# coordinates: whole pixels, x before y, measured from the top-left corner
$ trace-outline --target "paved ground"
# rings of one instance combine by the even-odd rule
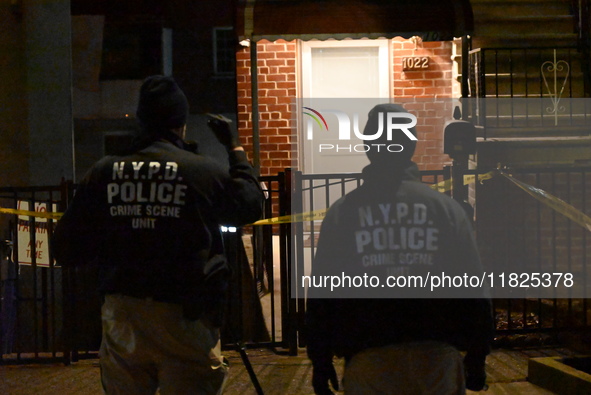
[[[102,393],[99,378],[98,360],[83,360],[66,367],[61,364],[39,365],[0,366],[0,394],[7,395],[97,395]],[[305,394],[313,394],[311,386],[311,365],[303,350],[296,356],[281,355],[266,349],[248,350],[249,359],[264,390],[266,395]],[[487,395],[510,394],[553,394],[527,382],[527,360],[532,357],[547,356],[565,356],[572,355],[572,351],[557,347],[527,350],[496,350],[487,358],[487,369],[490,387],[488,391],[483,393]],[[245,368],[237,352],[229,351],[225,353],[230,362],[231,372],[225,394],[239,394],[243,395],[256,394]],[[342,373],[342,361],[336,363],[338,372]]]
[[[98,359],[87,359],[65,366],[61,364],[10,365],[0,366],[0,395],[97,395],[102,394],[100,383]],[[281,352],[277,353],[267,349],[250,349],[247,354],[266,395],[305,395],[314,394],[311,386],[312,366],[302,349],[297,356],[289,356]],[[551,356],[569,356],[574,354],[569,349],[558,347],[542,347],[534,349],[509,350],[497,349],[487,359],[487,370],[490,388],[482,395],[498,395],[502,394],[521,395],[551,395],[552,393],[527,382],[527,364],[529,358]],[[230,374],[225,394],[251,395],[256,393],[238,352],[228,351],[223,354],[230,360]],[[270,293],[261,299],[262,310],[268,328],[271,328],[270,309]],[[281,337],[280,312],[279,307],[275,306],[276,314],[277,336]],[[336,365],[338,373],[342,378],[343,362],[337,360]],[[275,290],[276,301],[280,299],[279,292]],[[276,267],[275,274],[279,276],[279,271]],[[277,277],[275,284],[280,283]],[[249,244],[245,243],[249,252]],[[591,355],[591,347],[587,353]]]

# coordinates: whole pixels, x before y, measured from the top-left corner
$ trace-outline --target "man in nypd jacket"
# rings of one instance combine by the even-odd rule
[[[487,287],[454,287],[452,283],[444,284],[432,291],[430,286],[423,288],[417,278],[428,279],[430,275],[446,275],[457,280],[466,276],[482,278],[482,270],[470,220],[460,205],[449,197],[434,190],[417,180],[418,168],[411,160],[416,143],[400,130],[394,130],[390,140],[386,140],[388,134],[377,140],[366,141],[371,148],[367,153],[370,163],[363,171],[363,184],[333,204],[323,221],[308,287],[306,339],[308,355],[313,364],[313,384],[316,394],[331,394],[330,384],[337,390],[339,382],[332,362],[334,356],[345,358],[344,391],[351,394],[383,393],[388,394],[462,394],[466,389],[479,390],[485,386],[485,359],[489,351],[493,333],[493,320]],[[388,124],[388,114],[406,112],[400,105],[384,104],[371,109],[364,134],[373,135]],[[462,361],[460,351],[468,352]]]
[[[96,260],[100,266],[100,289],[105,296],[102,312],[103,336],[100,353],[102,384],[107,394],[155,393],[159,387],[162,394],[198,393],[209,394],[221,393],[228,370],[221,356],[219,334],[230,268],[224,257],[220,225],[243,226],[261,217],[263,195],[253,169],[225,121],[213,118],[209,126],[227,150],[230,168],[225,168],[213,160],[193,152],[184,140],[189,102],[172,77],[153,76],[146,79],[141,87],[137,115],[141,131],[132,148],[125,155],[105,157],[95,164],[81,182],[71,203],[56,228],[53,240],[56,260],[63,266],[77,266]]]

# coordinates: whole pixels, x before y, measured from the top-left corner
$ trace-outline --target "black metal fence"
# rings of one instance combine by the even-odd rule
[[[269,333],[268,343],[254,342],[258,345],[269,345],[273,347],[289,347],[289,334],[293,329],[289,318],[293,307],[289,296],[290,292],[289,275],[289,223],[277,223],[276,224],[256,225],[247,230],[251,232],[252,248],[252,270],[258,294],[261,300],[261,305],[265,320],[266,327]],[[290,211],[290,181],[291,171],[286,171],[274,176],[264,176],[259,178],[265,189],[266,198],[264,206],[264,218],[269,219],[287,215]]]
[[[293,178],[293,188],[292,207],[294,213],[312,212],[327,209],[338,199],[362,184],[361,173],[327,174],[304,174],[295,171]],[[293,252],[291,256],[295,273],[300,275],[309,272],[315,251],[320,229],[320,220],[311,219],[306,221],[294,222],[292,226],[291,242],[293,246]],[[432,184],[437,184],[449,178],[449,168],[438,171],[421,171],[420,180],[425,183]],[[294,320],[298,328],[302,328],[304,324],[305,302],[305,295],[298,295],[295,299],[297,316]],[[300,346],[305,344],[305,340],[299,331],[298,343]],[[294,288],[296,276],[289,278]],[[296,342],[295,338],[290,340],[292,345]]]
[[[362,184],[361,173],[327,174],[303,174],[297,171],[294,175],[294,195],[292,203],[295,212],[313,211],[326,209],[339,198]],[[304,259],[312,260],[320,228],[320,221],[316,220],[305,221],[294,225],[298,230],[292,235],[294,244],[297,248],[298,266],[302,267]],[[425,183],[433,185],[449,179],[450,175],[449,168],[442,170],[420,171],[420,180]],[[449,193],[449,189],[445,192]]]
[[[23,215],[2,215],[0,221],[4,233],[0,278],[1,290],[0,297],[1,323],[0,342],[3,362],[9,360],[17,363],[35,360],[63,360],[65,347],[64,340],[63,309],[64,305],[63,274],[61,268],[55,267],[48,239],[56,220],[45,218],[36,218]],[[65,185],[54,187],[0,188],[0,206],[4,209],[37,211],[39,213],[49,213],[62,210],[66,192]]]
[[[591,63],[591,0],[571,0],[571,7],[574,11],[574,15],[576,19],[575,29],[577,36],[578,46],[581,52],[583,61],[583,70],[589,70]],[[586,97],[591,97],[591,73],[587,72],[585,76],[585,87]]]
[[[477,187],[476,220],[478,240],[485,270],[509,273],[517,269],[530,272],[572,273],[576,281],[586,284],[589,279],[588,266],[591,249],[587,242],[591,235],[587,229],[527,193],[502,176],[497,176]],[[591,316],[588,300],[584,298],[570,298],[494,300],[498,334],[544,333],[546,337],[565,330],[588,330]],[[515,178],[538,189],[540,193],[550,194],[576,209],[582,215],[591,215],[591,202],[588,195],[591,178],[591,167],[564,167],[566,168],[516,169],[508,170]]]
[[[591,110],[588,101],[582,98],[588,97],[588,83],[589,73],[588,66],[580,49],[576,47],[529,47],[525,48],[479,48],[470,52],[470,71],[469,76],[470,98],[465,100],[466,117],[482,130],[482,137],[509,137],[516,135],[523,137],[560,136],[576,136],[588,134]]]
[[[488,181],[472,183],[470,195],[475,202],[475,224],[484,267],[489,272],[510,272],[516,268],[527,268],[531,271],[574,273],[581,281],[587,281],[588,258],[591,254],[587,241],[589,230],[580,226],[534,198],[498,174]],[[506,299],[494,298],[494,307],[499,345],[528,345],[520,342],[525,337],[517,337],[517,342],[505,343],[510,336],[537,333],[537,337],[527,337],[530,346],[537,341],[556,341],[555,336],[560,332],[575,330],[588,330],[591,319],[591,309],[586,298],[522,299]],[[517,169],[511,171],[513,175],[524,182],[559,198],[587,215],[591,214],[591,204],[587,197],[587,185],[591,185],[591,168],[585,167],[569,168]],[[361,183],[360,174],[338,174],[304,175],[297,172],[294,176],[294,191],[298,192],[292,202],[295,213],[325,209],[334,201]],[[293,224],[292,240],[294,252],[295,271],[303,273],[308,269],[313,257],[319,231],[319,221],[311,220]],[[449,170],[421,172],[421,181],[430,184],[439,184],[446,190],[448,186]],[[304,295],[297,295],[298,328],[302,326],[305,308]],[[489,172],[470,170],[472,175]]]
[[[36,188],[0,188],[0,206],[3,210],[0,219],[0,229],[7,229],[2,244],[2,264],[0,274],[0,292],[1,330],[0,335],[1,357],[0,364],[39,362],[63,362],[67,364],[81,359],[97,357],[101,334],[100,315],[101,295],[97,292],[98,268],[91,266],[68,268],[56,267],[49,244],[49,237],[57,220],[19,215],[17,210],[44,212],[63,212],[74,192],[75,184],[63,182],[61,186]],[[288,336],[297,332],[291,317],[294,302],[289,298],[289,224],[250,226],[239,229],[225,228],[223,234],[228,258],[234,269],[234,274],[227,314],[227,324],[221,332],[226,349],[238,344],[289,348]],[[288,172],[261,178],[266,187],[265,218],[289,214],[291,185]]]
[[[15,215],[2,215],[2,229],[7,229],[2,257],[0,309],[2,314],[0,340],[2,355],[1,363],[22,363],[32,361],[62,361],[66,363],[87,357],[95,357],[100,339],[100,296],[90,291],[96,281],[96,272],[89,268],[66,270],[55,266],[45,238],[52,230],[56,220]],[[293,221],[282,219],[224,234],[229,256],[239,270],[228,315],[232,328],[224,333],[228,348],[237,342],[258,346],[281,347],[295,355],[304,341],[301,334],[305,309],[305,294],[292,298],[292,280],[311,265],[319,232],[319,220]],[[588,231],[536,200],[500,175],[471,187],[471,196],[476,202],[476,230],[484,266],[488,270],[509,270],[517,265],[544,270],[572,272],[586,279],[590,248],[587,244]],[[325,209],[340,197],[361,184],[361,174],[328,174],[308,175],[295,171],[288,170],[275,176],[263,177],[268,195],[265,205],[265,219]],[[537,333],[552,335],[562,330],[588,330],[591,317],[588,299],[494,299],[498,335]],[[591,185],[591,168],[587,167],[548,169],[513,169],[512,174],[518,179],[556,196],[588,215],[591,211],[587,185]],[[65,184],[59,187],[0,189],[0,208],[44,211],[63,211],[72,192],[71,185]],[[448,186],[449,170],[421,172],[422,182]]]

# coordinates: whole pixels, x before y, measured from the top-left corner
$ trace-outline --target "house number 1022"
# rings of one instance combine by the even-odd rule
[[[403,71],[413,71],[424,70],[429,68],[430,58],[428,57],[403,57],[402,60]]]

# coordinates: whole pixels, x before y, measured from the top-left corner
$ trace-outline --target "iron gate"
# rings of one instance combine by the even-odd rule
[[[536,200],[499,175],[489,180],[472,184],[470,188],[470,195],[475,205],[475,229],[485,271],[509,271],[520,260],[529,259],[528,267],[534,267],[541,271],[562,271],[578,272],[582,281],[587,281],[588,258],[591,254],[587,241],[589,231]],[[559,332],[589,330],[591,311],[587,298],[575,299],[507,299],[495,298],[493,302],[496,324],[498,345],[535,345],[539,342],[555,341]],[[587,199],[587,184],[591,185],[591,167],[566,167],[564,168],[518,169],[511,170],[514,176],[522,181],[557,197],[588,215],[591,211],[591,203]],[[328,208],[332,202],[361,183],[360,174],[336,174],[304,175],[297,172],[294,176],[294,197],[292,203],[295,212],[313,211]],[[313,258],[320,223],[311,220],[293,224],[291,238],[295,251],[291,257],[295,262],[295,270],[302,273]],[[430,184],[436,184],[449,179],[450,172],[448,167],[442,171],[421,171],[421,181]],[[296,302],[296,326],[302,328],[305,309],[304,297],[297,297]],[[470,175],[489,173],[488,169],[468,171]],[[305,339],[299,338],[299,345],[305,344]],[[297,339],[290,339],[292,349]],[[522,335],[537,333],[536,337]]]
[[[305,342],[301,337],[305,305],[303,294],[291,298],[293,270],[300,271],[312,260],[319,232],[319,222],[312,220],[291,222],[289,214],[325,209],[336,199],[360,185],[360,174],[334,174],[306,175],[289,169],[275,176],[260,177],[267,187],[265,218],[277,218],[264,225],[247,226],[240,232],[225,234],[225,240],[230,257],[245,274],[235,285],[231,318],[234,325],[228,346],[238,339],[252,346],[282,347],[294,355]],[[97,294],[79,292],[95,280],[96,273],[87,268],[67,270],[55,266],[44,237],[51,232],[56,220],[2,215],[0,224],[6,230],[0,277],[2,286],[0,304],[2,319],[0,342],[2,349],[2,363],[22,363],[32,361],[62,361],[66,363],[87,357],[96,357],[100,335],[99,309],[100,300]],[[587,230],[534,199],[498,175],[482,183],[475,183],[470,194],[476,201],[476,231],[485,270],[504,270],[520,262],[543,269],[575,271],[586,279],[589,251]],[[591,316],[588,299],[494,299],[498,335],[537,333],[549,336],[563,330],[588,330]],[[513,177],[556,196],[589,215],[591,205],[587,198],[587,186],[591,181],[591,167],[545,169],[513,169]],[[0,207],[16,209],[34,208],[38,211],[63,211],[73,190],[71,184],[64,183],[60,186],[41,188],[0,188]],[[421,172],[422,182],[433,184],[449,179],[449,169]],[[264,320],[264,324],[252,319],[253,312]],[[89,316],[95,316],[94,324],[89,324]],[[260,336],[260,330],[267,331],[268,336]]]
[[[500,272],[508,272],[517,267],[526,268],[530,271],[539,272],[574,273],[577,280],[587,284],[589,278],[588,261],[591,251],[587,241],[590,236],[589,231],[550,207],[532,197],[501,175],[477,186],[476,224],[480,251],[485,269]],[[586,298],[551,298],[547,299],[494,299],[498,335],[522,335],[528,333],[539,333],[537,338],[528,337],[527,341],[531,344],[537,341],[552,341],[559,332],[588,330],[591,312]],[[587,187],[591,181],[591,167],[565,167],[561,168],[528,168],[507,170],[515,178],[538,189],[540,193],[552,195],[575,208],[582,214],[590,215],[591,209]],[[517,338],[518,342],[527,340],[522,336]]]
[[[23,215],[3,215],[0,219],[1,228],[3,232],[2,267],[0,274],[1,291],[0,298],[1,319],[0,344],[2,348],[2,361],[24,362],[46,360],[64,360],[64,338],[63,311],[64,306],[63,275],[61,268],[55,267],[48,239],[56,220],[48,218],[36,218]],[[53,187],[0,188],[0,208],[12,210],[28,210],[51,214],[65,207],[64,200],[67,193],[67,184]]]

